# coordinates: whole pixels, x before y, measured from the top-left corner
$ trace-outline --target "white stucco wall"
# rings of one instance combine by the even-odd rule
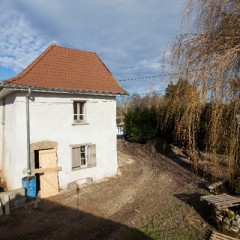
[[[5,152],[4,153],[0,155],[2,164],[1,163],[1,168],[6,178],[7,182],[9,188],[14,185],[14,176],[16,168],[15,159],[17,155],[17,153],[16,149],[18,146],[18,144],[16,140],[16,124],[17,120],[16,109],[17,111],[16,103],[16,99],[15,94],[10,94],[5,100],[5,116],[4,121],[5,125],[1,120],[1,152]],[[2,137],[3,133],[3,127],[5,130],[5,138]],[[2,149],[3,143],[5,147],[5,149]],[[2,104],[1,106],[1,111],[2,109]]]
[[[62,171],[59,172],[59,184],[61,188],[65,188],[68,183],[84,178],[91,177],[96,180],[113,175],[117,173],[116,125],[115,117],[116,115],[116,104],[115,97],[101,96],[95,97],[91,96],[42,93],[38,93],[32,92],[33,100],[30,101],[30,137],[31,143],[46,141],[53,141],[58,143],[57,153],[58,161],[58,166],[62,166]],[[26,119],[25,92],[19,92],[6,97],[6,149],[4,173],[8,182],[8,186],[12,189],[18,188],[22,185],[21,180],[24,176],[23,169],[27,169],[26,125]],[[92,168],[88,168],[72,171],[72,156],[70,144],[83,144],[88,143],[96,144],[96,150],[97,166]],[[86,101],[86,120],[89,125],[73,125],[73,100],[81,100]]]
[[[2,144],[3,130],[2,119],[3,121],[2,117],[3,105],[2,99],[0,99],[0,169],[1,171],[3,167],[2,164]]]

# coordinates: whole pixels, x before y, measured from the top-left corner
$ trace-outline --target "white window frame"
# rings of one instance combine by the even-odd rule
[[[79,123],[86,122],[86,102],[84,101],[73,101],[73,119],[74,123]],[[76,108],[77,112],[75,112],[75,105],[76,103]],[[82,113],[81,110],[81,108],[82,109]],[[76,115],[76,120],[75,118]],[[82,108],[81,107],[82,104]]]

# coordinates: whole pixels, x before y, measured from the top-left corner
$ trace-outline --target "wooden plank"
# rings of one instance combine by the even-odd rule
[[[220,208],[225,207],[236,206],[240,205],[240,198],[231,196],[232,195],[225,194],[221,194],[219,195],[209,195],[201,197],[201,200],[204,200],[211,204],[212,204]]]
[[[37,174],[38,173],[42,173],[53,172],[62,171],[62,167],[54,167],[50,168],[40,168],[31,170],[31,172]]]
[[[225,180],[223,181],[216,182],[208,186],[209,191],[210,190],[213,190],[218,187],[224,184],[226,181]]]
[[[45,198],[59,194],[58,178],[58,174],[57,171],[51,172],[53,171],[49,172],[44,172],[44,175],[40,175],[40,182],[41,194],[41,198]],[[39,164],[41,168],[46,169],[57,168],[57,158],[56,151],[55,149],[52,149],[48,150],[43,150],[39,151]]]
[[[205,199],[213,203],[221,204],[228,203],[236,203],[240,202],[238,199],[237,201],[235,200],[227,199],[219,201],[218,200],[210,199]]]
[[[207,200],[211,202],[211,203],[222,204],[227,204],[231,203],[229,204],[234,203],[239,203],[240,201],[239,200],[237,201],[228,200],[222,201],[215,201]]]
[[[227,199],[217,200],[211,199],[213,200],[209,199],[210,201],[215,202],[220,204],[223,203],[230,202],[235,203],[240,202],[240,200],[232,199]]]
[[[227,195],[223,194],[225,195],[220,195],[216,198],[220,200],[222,199],[225,200],[223,199],[227,200],[231,200],[229,199],[234,200],[238,200],[239,202],[240,198],[229,195]]]
[[[231,237],[227,235],[216,232],[213,232],[210,237],[210,240],[237,240],[237,238]]]
[[[218,203],[214,204],[213,205],[221,207],[222,206],[226,206],[237,205],[235,206],[240,205],[240,203],[237,203],[227,202],[225,203],[220,203],[222,204]]]
[[[224,200],[228,200],[228,199],[240,201],[240,198],[231,196],[232,195],[223,194],[219,194],[221,195],[209,195],[201,197],[203,199],[210,199],[222,201]]]
[[[228,205],[235,204],[239,204],[239,202],[230,201],[226,201],[224,202],[214,202],[216,203],[212,202],[212,203],[218,205]]]

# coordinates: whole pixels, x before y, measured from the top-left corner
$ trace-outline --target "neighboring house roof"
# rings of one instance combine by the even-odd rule
[[[106,94],[123,95],[128,94],[119,85],[111,73],[101,60],[96,53],[61,47],[55,44],[51,44],[44,52],[25,69],[17,76],[2,82],[2,87],[30,87],[42,89],[61,90],[65,90],[71,92],[97,93]]]

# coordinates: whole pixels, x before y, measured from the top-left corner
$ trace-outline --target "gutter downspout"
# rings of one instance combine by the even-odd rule
[[[26,123],[27,139],[27,173],[30,177],[31,174],[31,170],[30,157],[30,126],[29,115],[30,117],[29,110],[29,101],[31,93],[31,88],[28,88],[28,92],[26,96]]]
[[[3,98],[2,101],[2,173],[5,174],[5,98]]]

